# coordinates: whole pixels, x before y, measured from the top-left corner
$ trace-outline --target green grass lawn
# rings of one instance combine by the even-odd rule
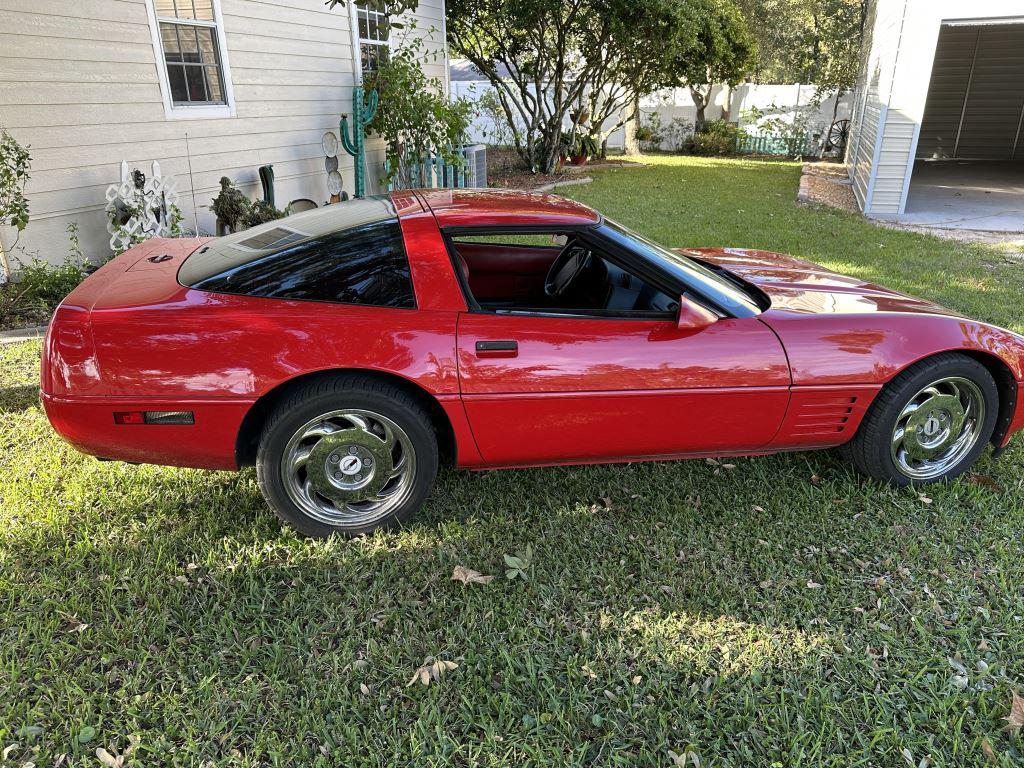
[[[144,766],[673,765],[672,755],[697,754],[702,766],[1019,765],[1024,756],[1020,737],[1004,730],[1013,689],[1024,685],[1023,451],[1018,443],[998,462],[983,458],[975,478],[929,489],[926,497],[863,481],[826,452],[734,460],[727,466],[701,461],[485,473],[443,472],[426,509],[404,530],[359,540],[303,541],[281,526],[262,502],[252,471],[234,474],[98,463],[75,452],[51,433],[36,396],[38,343],[0,347],[0,759],[0,766],[98,765],[97,746],[116,754],[135,744],[125,764]],[[1003,252],[874,227],[853,215],[795,207],[797,165],[664,157],[644,169],[598,170],[592,185],[570,189],[573,195],[670,246],[729,244],[782,250],[900,288],[1022,331],[1024,271]],[[428,656],[458,664],[428,686],[406,684]],[[506,580],[502,556],[533,548],[527,580]],[[462,585],[449,578],[456,564],[498,576],[491,583]]]

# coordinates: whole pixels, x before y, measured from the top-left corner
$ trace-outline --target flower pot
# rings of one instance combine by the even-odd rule
[[[570,159],[571,164],[575,166],[585,166],[588,161],[588,155],[579,155],[577,156],[572,156]]]

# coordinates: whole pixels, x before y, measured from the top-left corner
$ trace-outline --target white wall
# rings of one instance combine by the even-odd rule
[[[65,0],[0,0],[0,120],[18,141],[31,147],[34,169],[27,189],[32,218],[19,243],[29,252],[56,263],[67,254],[66,224],[77,221],[86,254],[97,259],[109,255],[104,211],[106,186],[119,180],[119,163],[123,159],[147,172],[153,159],[177,179],[186,226],[194,225],[193,190],[201,229],[212,232],[215,222],[207,208],[222,176],[229,175],[251,198],[259,197],[258,166],[273,163],[278,205],[300,197],[322,202],[328,197],[320,139],[325,130],[337,130],[339,113],[349,112],[355,70],[349,12],[327,9],[322,0],[220,0],[237,116],[214,119],[168,119],[165,113],[145,0],[81,0],[69,6]],[[443,0],[421,0],[417,15],[419,34],[425,34],[435,55],[423,64],[429,75],[446,76],[443,39]],[[346,189],[352,190],[352,160],[342,152],[341,167]],[[380,157],[379,144],[367,176],[374,176]]]
[[[809,104],[816,94],[815,86],[795,84],[743,84],[732,89],[728,119],[738,121],[743,111],[755,107],[765,110],[766,116],[791,121],[795,118],[797,108]],[[648,115],[656,113],[660,116],[663,127],[667,127],[674,119],[680,119],[692,126],[697,115],[689,89],[679,88],[664,90],[641,99],[641,111],[646,121]],[[488,81],[452,81],[452,94],[475,100],[492,88]],[[705,119],[710,120],[721,119],[725,114],[725,107],[730,97],[729,88],[714,86],[711,101],[705,111]],[[470,138],[472,142],[492,143],[493,126],[488,118],[479,114],[470,127]],[[835,96],[822,101],[811,116],[811,124],[822,130],[831,124]],[[836,120],[849,117],[852,94],[841,96]],[[621,148],[624,140],[623,131],[619,129],[611,134],[608,142],[610,147]],[[673,149],[666,142],[663,149]],[[615,121],[610,121],[606,126],[611,127]]]

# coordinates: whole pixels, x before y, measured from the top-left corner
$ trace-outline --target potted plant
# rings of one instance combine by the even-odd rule
[[[580,134],[576,136],[572,144],[569,154],[570,161],[573,165],[578,166],[586,165],[588,159],[597,155],[599,151],[598,143],[593,136]]]

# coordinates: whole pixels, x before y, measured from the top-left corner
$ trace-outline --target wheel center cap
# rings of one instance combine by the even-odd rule
[[[338,502],[356,502],[370,498],[379,492],[388,481],[393,470],[392,457],[381,438],[364,430],[354,428],[335,432],[320,439],[312,449],[305,464],[308,477],[317,493]]]
[[[951,445],[960,435],[966,419],[966,413],[958,398],[948,395],[935,395],[923,403],[915,414],[911,416],[907,423],[907,438],[902,445],[912,459],[931,460]]]
[[[354,475],[360,472],[363,467],[363,462],[358,456],[352,455],[343,457],[340,463],[340,471],[346,475]]]

